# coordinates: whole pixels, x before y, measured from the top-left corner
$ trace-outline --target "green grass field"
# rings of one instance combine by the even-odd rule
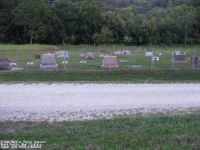
[[[98,56],[102,54],[105,55],[114,55],[114,50],[121,50],[125,49],[132,50],[132,56],[117,56],[118,60],[119,69],[117,70],[123,69],[133,70],[132,65],[141,65],[141,69],[147,70],[150,69],[151,63],[151,57],[145,57],[145,50],[149,50],[153,49],[157,50],[156,55],[160,57],[160,61],[155,61],[155,68],[160,69],[169,69],[172,67],[171,58],[171,52],[176,50],[187,51],[187,63],[179,64],[174,65],[176,68],[187,69],[191,69],[191,57],[193,54],[193,50],[196,49],[197,51],[197,56],[200,56],[200,45],[182,46],[136,46],[111,45],[105,46],[93,46],[81,45],[77,46],[71,45],[64,45],[66,46],[60,45],[55,46],[45,45],[10,45],[0,44],[0,58],[8,58],[19,65],[17,66],[27,71],[40,71],[40,66],[41,60],[35,59],[34,57],[36,53],[41,55],[46,53],[50,53],[51,51],[68,50],[70,58],[66,60],[69,62],[66,66],[67,70],[88,70],[93,69],[94,71],[98,70],[102,70],[101,67],[103,59]],[[91,51],[95,53],[95,59],[91,60],[79,57],[81,53],[86,54]],[[61,63],[65,60],[57,57],[57,62],[59,65],[59,70],[64,70],[64,65]],[[27,65],[27,62],[34,62],[34,65]],[[121,63],[120,60],[124,60],[129,61],[126,63]],[[88,63],[84,64],[79,63],[84,60]],[[162,51],[162,56],[159,56],[158,51]],[[139,49],[141,51],[135,51]]]
[[[173,115],[154,115],[130,117],[122,117],[109,120],[102,120],[84,121],[80,122],[76,121],[72,122],[55,122],[51,123],[45,122],[38,123],[32,122],[6,122],[0,123],[0,140],[35,141],[33,140],[42,141],[46,141],[46,144],[43,145],[42,149],[47,150],[51,149],[70,150],[131,150],[135,149],[142,150],[146,149],[153,150],[157,149],[160,150],[170,150],[174,149],[179,150],[198,150],[200,146],[200,115],[196,113],[197,114]]]
[[[46,45],[38,44],[29,44],[21,45],[7,44],[0,44],[0,50],[38,50],[45,49],[49,49],[54,48],[50,45]]]
[[[194,83],[200,82],[200,71],[182,70],[174,71],[170,70],[158,71],[132,70],[134,71],[96,71],[98,72],[92,71],[55,71],[47,72],[49,71],[31,72],[1,72],[0,75],[0,83],[7,82],[95,82],[93,83],[100,82],[114,82],[118,83],[123,82],[128,83],[126,82],[133,83],[169,83],[169,82],[173,83],[177,82]]]

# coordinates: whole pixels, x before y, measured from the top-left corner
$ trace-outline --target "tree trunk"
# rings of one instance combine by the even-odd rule
[[[188,37],[187,28],[187,24],[185,24],[185,34],[184,38],[185,42],[185,46],[187,43],[187,35]]]
[[[32,40],[33,40],[32,34],[31,33],[30,40],[30,44],[32,44]]]

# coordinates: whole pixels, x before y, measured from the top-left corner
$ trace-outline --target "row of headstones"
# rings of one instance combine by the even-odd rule
[[[41,69],[46,68],[44,69],[51,68],[58,68],[58,64],[56,64],[55,54],[43,54],[42,57],[42,63],[40,66]],[[117,65],[117,57],[115,56],[104,56],[103,55],[104,59],[102,67],[105,68],[116,68],[120,67]],[[187,62],[186,57],[186,53],[184,52],[174,51],[176,52],[172,52],[173,58],[174,58],[174,62]],[[0,69],[3,68],[10,68],[11,66],[11,60],[7,59],[1,59],[0,62]],[[57,57],[60,58],[69,58],[69,54],[68,51],[60,51],[57,53]],[[87,58],[92,59],[94,58],[94,54],[93,52],[89,52],[87,56],[86,56],[82,54],[81,53],[80,57],[84,58],[83,57]],[[197,67],[199,63],[199,61],[198,57],[192,57],[190,61],[195,63],[195,67]],[[119,54],[119,52],[123,52],[123,55],[131,55],[131,51],[127,50],[124,50],[120,51],[115,51],[118,52],[114,54]],[[153,56],[153,52],[149,51],[148,50],[145,54],[145,56]],[[34,57],[39,58],[40,58],[40,55],[37,55]],[[162,55],[159,51],[159,56]],[[155,56],[154,59],[156,58]],[[159,58],[158,59],[159,61]]]
[[[41,69],[54,69],[58,68],[58,64],[56,63],[56,59],[54,54],[43,54],[42,57],[42,64],[40,66]],[[115,56],[104,56],[103,59],[104,57],[102,68],[118,68],[119,66],[117,64],[117,57]]]

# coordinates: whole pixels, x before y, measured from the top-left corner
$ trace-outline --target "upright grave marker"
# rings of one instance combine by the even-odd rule
[[[42,57],[42,64],[40,64],[40,68],[43,69],[57,69],[58,68],[58,64],[56,64],[56,59],[54,54],[43,54]]]
[[[111,68],[109,69],[114,68],[118,68],[119,66],[117,63],[117,57],[115,56],[105,56],[103,61],[103,65],[100,67],[105,68]]]
[[[10,69],[11,67],[11,60],[9,59],[0,59],[0,69]]]
[[[69,54],[68,51],[58,51],[58,55],[57,58],[69,58]]]

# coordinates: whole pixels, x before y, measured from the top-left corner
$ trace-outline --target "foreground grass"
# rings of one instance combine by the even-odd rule
[[[57,149],[90,150],[117,150],[121,149],[125,150],[140,149],[152,149],[172,150],[170,149],[183,150],[198,149],[200,146],[200,114],[188,114],[186,115],[160,115],[138,116],[134,118],[126,117],[128,118],[123,118],[123,117],[110,120],[97,120],[93,121],[73,122],[57,122],[51,123],[43,122],[39,123],[29,122],[19,122],[15,123],[9,122],[0,123],[0,140],[13,140],[24,141],[22,140],[31,141],[37,140],[42,141],[46,141],[46,145],[43,145],[43,149],[49,150],[53,149]]]
[[[47,49],[52,48],[51,45],[36,44],[26,44],[22,45],[8,44],[0,44],[0,50],[35,50],[39,49],[37,50],[43,49]]]
[[[200,82],[200,71],[182,70],[172,71],[174,70],[160,71],[133,70],[131,71],[78,71],[57,71],[35,72],[0,72],[0,82],[60,82],[58,81],[67,82],[77,82],[83,81],[86,82],[132,82],[139,83],[139,82],[143,83],[176,82]]]

